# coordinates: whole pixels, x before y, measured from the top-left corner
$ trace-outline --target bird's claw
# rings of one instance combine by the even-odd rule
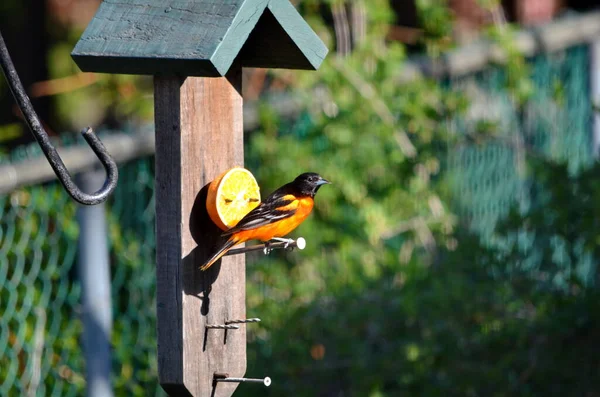
[[[274,237],[272,240],[264,243],[264,247],[263,251],[265,255],[268,255],[273,249],[271,246],[272,241],[280,242],[284,243],[283,248],[287,250],[293,250],[295,245],[291,245],[295,242],[293,239],[289,238],[280,238]]]
[[[272,248],[270,246],[270,242],[265,242],[263,251],[265,255],[269,255],[272,250]]]

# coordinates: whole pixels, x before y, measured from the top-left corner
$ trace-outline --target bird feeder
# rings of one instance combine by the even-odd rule
[[[243,163],[243,99],[241,93],[241,71],[244,67],[306,69],[317,70],[327,53],[326,47],[287,0],[104,0],[71,54],[81,70],[89,72],[154,75],[156,154],[155,164],[156,220],[157,331],[159,381],[169,395],[230,396],[246,373],[246,327],[253,324],[246,319],[245,296],[245,263],[243,255],[228,256],[205,272],[198,270],[220,237],[220,231],[209,219],[204,205],[207,184],[223,171]],[[263,376],[258,369],[251,369],[253,376]]]

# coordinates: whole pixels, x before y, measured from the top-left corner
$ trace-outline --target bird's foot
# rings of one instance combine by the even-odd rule
[[[265,255],[269,255],[272,250],[273,249],[269,246],[271,245],[269,241],[268,241],[264,243],[264,247],[263,251]]]

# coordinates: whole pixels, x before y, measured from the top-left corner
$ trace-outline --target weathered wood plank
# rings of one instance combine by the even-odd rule
[[[74,60],[83,71],[110,73],[141,74],[177,74],[188,76],[224,76],[236,59],[245,67],[244,58],[239,55],[243,48],[245,54],[251,55],[255,52],[261,52],[261,57],[251,57],[247,60],[255,67],[291,67],[303,69],[317,69],[327,51],[321,41],[287,0],[179,0],[167,2],[160,0],[104,0],[71,54]],[[254,40],[249,45],[246,41],[266,12],[275,16],[277,36]],[[282,52],[270,51],[268,44],[275,44],[279,39],[286,44],[281,46]],[[275,29],[270,28],[260,30],[267,34]]]
[[[224,372],[236,377],[244,375],[246,367],[246,330],[243,324],[239,330],[205,330],[205,324],[223,324],[226,320],[245,318],[245,265],[243,256],[228,257],[205,272],[198,271],[199,267],[212,251],[220,232],[209,219],[205,209],[206,185],[221,172],[235,165],[243,165],[243,134],[241,84],[241,68],[235,67],[236,72],[224,78],[197,78],[155,77],[156,169],[157,255],[157,299],[159,375],[161,385],[171,395],[214,396],[230,396],[236,388],[236,383],[213,384],[213,373]]]

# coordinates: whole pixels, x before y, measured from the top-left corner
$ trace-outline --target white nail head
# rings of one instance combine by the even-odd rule
[[[296,241],[296,248],[297,246],[299,250],[304,250],[302,249],[306,248],[306,240],[302,237],[298,237],[298,238]]]
[[[299,250],[303,250],[306,246],[306,240],[304,238],[300,237],[296,240],[296,245]]]

